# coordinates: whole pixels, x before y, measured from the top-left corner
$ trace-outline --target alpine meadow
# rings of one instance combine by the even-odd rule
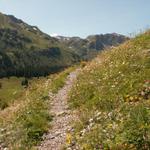
[[[150,150],[150,30],[148,26],[149,8],[150,4],[148,0],[144,2],[136,0],[130,1],[129,0],[120,2],[119,0],[114,1],[82,0],[73,1],[67,0],[53,0],[37,1],[33,0],[29,1],[10,0],[6,1],[2,0],[0,3],[0,103],[0,150]]]

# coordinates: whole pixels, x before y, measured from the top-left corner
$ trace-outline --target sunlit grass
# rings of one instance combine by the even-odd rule
[[[2,99],[10,104],[4,109],[0,111],[0,143],[3,143],[4,147],[7,147],[15,150],[18,149],[24,150],[26,149],[30,149],[34,146],[38,144],[42,139],[43,134],[47,132],[51,127],[50,122],[52,121],[52,117],[50,113],[49,112],[51,105],[50,107],[50,102],[51,100],[49,96],[49,92],[57,93],[59,89],[63,87],[69,73],[75,70],[76,66],[68,68],[60,73],[59,73],[45,77],[35,78],[28,80],[30,85],[26,88],[22,87],[21,84],[22,78],[19,78],[1,79],[2,87],[1,92],[5,98],[6,99]],[[13,93],[14,91],[18,91],[18,95],[14,97]],[[11,92],[7,95],[8,91]],[[13,99],[13,103],[12,101],[11,99]]]
[[[76,66],[72,66],[74,67],[68,67],[70,68],[66,69],[60,73],[56,74],[55,75],[52,79],[51,88],[50,88],[53,93],[57,93],[59,89],[60,89],[64,86],[66,79],[70,72],[73,72],[71,71],[75,70]]]
[[[52,119],[51,115],[49,113],[50,106],[48,105],[48,101],[50,101],[48,94],[49,89],[50,79],[43,78],[35,79],[37,78],[30,80],[30,86],[26,89],[24,89],[24,93],[19,97],[19,101],[17,101],[12,105],[9,106],[0,112],[1,116],[0,117],[0,142],[3,143],[4,147],[7,147],[13,149],[31,149],[32,146],[38,143],[41,139],[43,134],[48,131],[49,126],[50,128],[49,123]],[[13,85],[18,88],[20,87],[15,84]],[[14,87],[10,87],[11,90]],[[14,78],[14,83],[16,83],[15,80]]]
[[[150,113],[150,86],[149,82],[150,78],[150,54],[149,50],[150,46],[150,33],[149,31],[144,34],[140,35],[136,38],[131,40],[120,46],[110,50],[106,50],[100,54],[97,58],[87,65],[79,76],[78,80],[75,85],[71,92],[70,97],[70,106],[80,111],[80,121],[76,125],[76,134],[74,135],[77,143],[81,149],[89,149],[93,150],[94,148],[115,149],[147,149],[150,145],[150,129],[148,125],[150,122],[150,118],[148,117]],[[83,129],[90,125],[89,120],[94,118],[92,127],[80,138],[80,135]],[[101,115],[97,118],[94,117],[96,112],[101,113]]]
[[[9,106],[10,105],[16,100],[18,100],[18,99],[24,91],[24,87],[21,84],[22,78],[10,77],[12,78],[7,79],[9,78],[0,79],[1,88],[0,89],[0,109],[4,109],[4,108]]]

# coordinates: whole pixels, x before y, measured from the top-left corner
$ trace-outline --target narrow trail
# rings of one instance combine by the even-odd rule
[[[72,130],[71,122],[75,120],[76,118],[76,117],[75,113],[69,110],[67,99],[68,99],[68,94],[76,79],[78,74],[80,71],[80,69],[78,69],[73,72],[71,72],[68,76],[65,84],[63,88],[59,90],[57,94],[53,96],[53,99],[51,103],[51,108],[50,113],[54,115],[54,117],[52,123],[52,127],[47,135],[46,135],[42,138],[44,139],[40,146],[39,145],[38,150],[61,150],[63,145],[66,143],[66,138],[67,134],[71,132]],[[51,92],[50,95],[51,97]]]

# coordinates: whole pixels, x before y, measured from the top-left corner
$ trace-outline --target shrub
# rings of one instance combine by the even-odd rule
[[[84,68],[87,64],[87,62],[86,61],[82,61],[81,63],[81,67]]]
[[[0,81],[0,89],[2,89],[2,83]]]
[[[0,99],[0,109],[2,110],[6,108],[7,107],[8,107],[7,101],[6,103],[5,101]]]
[[[23,81],[22,79],[21,85],[25,87],[26,88],[27,88],[29,83],[28,84],[28,79],[26,77]]]

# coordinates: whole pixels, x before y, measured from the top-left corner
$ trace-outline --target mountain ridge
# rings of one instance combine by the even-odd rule
[[[38,27],[29,25],[20,19],[18,19],[12,15],[5,15],[0,12],[0,67],[1,71],[0,73],[0,77],[15,76],[25,76],[29,77],[45,75],[61,70],[66,67],[70,66],[83,60],[89,60],[93,58],[97,55],[98,51],[102,50],[108,46],[115,46],[129,39],[125,36],[119,35],[114,35],[109,34],[96,36],[97,38],[84,39],[77,37],[70,37],[72,38],[64,37],[54,38],[45,33],[42,32]]]

